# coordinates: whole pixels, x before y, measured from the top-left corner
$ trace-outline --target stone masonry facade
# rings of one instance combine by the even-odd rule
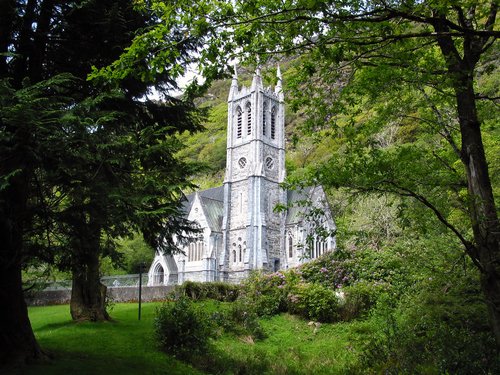
[[[183,254],[168,255],[158,251],[149,271],[150,285],[165,285],[181,283],[187,280],[203,282],[220,281],[239,283],[255,269],[272,272],[296,266],[335,248],[335,237],[319,238],[314,235],[314,226],[308,220],[308,212],[312,206],[323,209],[322,226],[333,232],[335,225],[323,189],[319,187],[311,187],[298,191],[284,191],[280,185],[285,179],[285,117],[281,75],[278,67],[277,86],[273,89],[263,86],[259,70],[255,72],[251,87],[239,87],[236,72],[233,78],[228,99],[227,155],[225,178],[222,186],[201,191],[188,195],[183,208],[188,219],[198,223],[203,231],[183,249]],[[276,210],[276,206],[289,207],[284,210]]]

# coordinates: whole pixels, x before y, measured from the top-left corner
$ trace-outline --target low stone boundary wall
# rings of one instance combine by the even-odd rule
[[[36,292],[31,296],[26,297],[26,301],[29,306],[40,306],[62,304],[69,304],[71,295],[71,289],[62,289],[58,290],[44,290]],[[107,287],[107,297],[113,302],[133,302],[138,301],[139,295],[138,287]],[[161,301],[165,299],[167,295],[174,287],[173,285],[166,286],[142,286],[141,301],[146,302]]]

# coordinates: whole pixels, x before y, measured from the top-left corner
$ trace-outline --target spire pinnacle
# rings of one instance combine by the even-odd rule
[[[228,100],[232,99],[237,93],[238,91],[238,85],[237,66],[235,61],[234,65],[234,69],[232,81],[228,97]]]
[[[278,63],[277,70],[277,83],[275,88],[275,92],[282,101],[284,97],[282,87],[282,76],[279,64]]]
[[[261,72],[260,66],[257,66],[253,77],[251,89],[255,89],[258,87],[262,87],[262,83]]]

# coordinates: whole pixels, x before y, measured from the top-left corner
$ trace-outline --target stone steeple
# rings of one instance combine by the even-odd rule
[[[273,211],[276,205],[284,202],[285,196],[279,184],[283,182],[285,174],[284,131],[284,106],[280,77],[274,90],[263,85],[260,68],[256,68],[251,86],[239,88],[236,71],[233,77],[228,102],[227,158],[224,186],[223,251],[219,260],[220,272],[237,281],[246,277],[252,269],[267,269],[271,270],[279,268],[281,256],[279,252],[281,247],[280,241],[282,229],[281,216]]]

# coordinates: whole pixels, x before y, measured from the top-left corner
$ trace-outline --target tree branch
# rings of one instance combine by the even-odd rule
[[[440,124],[443,131],[442,135],[450,145],[456,155],[460,158],[461,154],[460,150],[458,146],[455,142],[453,138],[441,113],[434,103],[429,97],[423,88],[419,87],[418,89],[422,94],[428,103],[438,120],[438,124]]]
[[[474,244],[466,239],[443,215],[432,203],[423,196],[409,189],[400,186],[393,181],[387,180],[381,180],[380,184],[387,184],[394,187],[396,189],[381,189],[373,187],[364,190],[372,190],[382,192],[387,192],[399,195],[413,198],[423,204],[431,210],[439,221],[454,233],[463,245],[467,254],[468,254],[475,265],[482,271],[484,269],[479,261],[476,248]],[[358,189],[360,187],[354,187]]]

